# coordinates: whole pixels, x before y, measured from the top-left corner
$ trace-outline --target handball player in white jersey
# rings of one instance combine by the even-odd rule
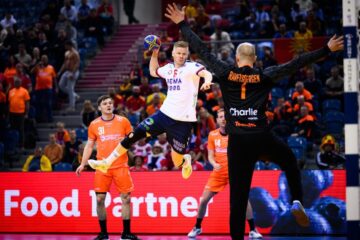
[[[197,62],[187,61],[189,54],[189,46],[187,42],[179,41],[174,44],[172,55],[174,62],[169,63],[162,67],[159,67],[158,60],[158,55],[159,49],[154,49],[152,55],[150,62],[150,72],[151,76],[165,79],[168,87],[167,96],[159,111],[147,118],[138,125],[135,130],[126,137],[121,142],[107,158],[101,161],[93,160],[88,161],[90,166],[105,173],[115,159],[126,153],[133,143],[145,137],[158,135],[166,132],[168,141],[172,148],[171,154],[173,163],[177,167],[182,167],[182,175],[185,179],[189,178],[192,172],[191,161],[191,156],[185,153],[189,139],[191,135],[192,123],[196,121],[196,105],[198,93],[199,83],[201,77],[205,79],[204,83],[199,90],[206,90],[210,88],[212,80],[212,74]]]

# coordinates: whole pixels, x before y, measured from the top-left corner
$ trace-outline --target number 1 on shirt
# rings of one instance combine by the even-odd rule
[[[240,96],[242,100],[246,99],[246,82],[244,82],[243,84],[242,82],[241,89],[241,94],[240,95],[242,96]]]

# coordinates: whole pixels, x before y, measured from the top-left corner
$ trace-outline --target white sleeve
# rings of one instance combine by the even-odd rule
[[[194,71],[197,76],[199,72],[205,69],[205,68],[202,64],[195,62],[194,62],[192,66],[193,66],[193,71]]]
[[[157,68],[156,73],[159,77],[165,79],[166,77],[166,75],[169,69],[168,68],[168,64],[165,65],[165,66]]]

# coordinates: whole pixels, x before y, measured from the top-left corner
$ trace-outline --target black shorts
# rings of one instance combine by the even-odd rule
[[[141,122],[139,127],[142,127],[148,133],[152,136],[157,136],[165,132],[166,132],[167,136],[167,140],[172,147],[175,151],[181,154],[185,154],[191,134],[191,131],[193,123],[191,122],[178,121],[171,118],[166,115],[160,111],[159,111],[154,114]]]

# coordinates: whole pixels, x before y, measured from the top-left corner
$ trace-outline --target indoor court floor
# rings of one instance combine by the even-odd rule
[[[0,234],[0,240],[88,240],[93,239],[97,236],[93,235],[69,235],[71,234],[64,235],[56,234],[58,235],[32,234]],[[264,236],[263,240],[288,240],[286,239],[293,240],[344,240],[347,238],[345,237],[321,236]],[[182,240],[189,239],[188,237],[179,235],[139,235],[138,237],[142,240]],[[202,236],[200,235],[195,239],[202,240],[230,240],[230,236],[205,236],[207,235]],[[120,235],[113,234],[115,235],[110,235],[110,239],[120,239]],[[248,236],[244,239],[248,240]]]

